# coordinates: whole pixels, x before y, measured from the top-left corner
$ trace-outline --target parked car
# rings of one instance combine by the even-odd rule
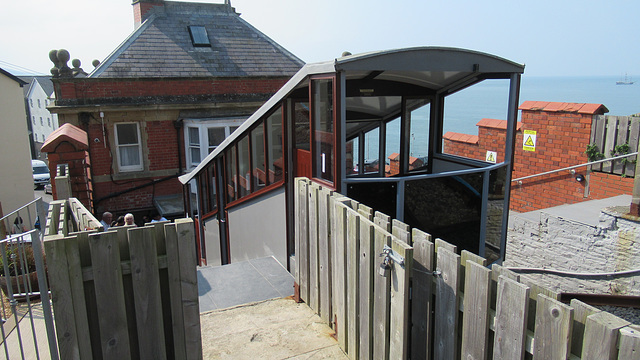
[[[51,183],[49,183],[44,186],[44,190],[45,194],[52,194],[52,187]]]
[[[40,160],[31,160],[33,173],[34,189],[36,189],[50,183],[50,176],[49,169],[46,163]]]

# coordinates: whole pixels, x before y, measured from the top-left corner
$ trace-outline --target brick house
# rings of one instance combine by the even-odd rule
[[[53,51],[50,55],[56,68],[52,69],[56,100],[50,110],[58,115],[60,124],[69,123],[86,132],[90,165],[87,184],[74,184],[75,188],[91,189],[90,204],[84,204],[99,213],[107,210],[116,213],[137,212],[136,220],[154,208],[167,216],[183,214],[182,188],[177,177],[195,166],[273,94],[303,65],[302,61],[242,19],[229,3],[215,4],[176,2],[157,0],[137,0],[133,3],[135,31],[86,77],[75,59],[71,70],[66,64],[70,55],[65,51]],[[49,168],[54,172],[56,163],[52,163]]]
[[[596,124],[606,121],[618,121],[615,116],[603,116],[608,110],[603,104],[593,104],[529,101],[524,101],[519,107],[521,119],[517,126],[516,142],[512,180],[524,177],[582,164],[590,161],[584,149],[595,141]],[[633,187],[633,176],[602,171],[602,166],[588,170],[586,166],[527,179],[512,183],[510,209],[519,212],[524,212],[588,200],[600,199],[625,194],[631,194]],[[495,151],[503,146],[506,130],[506,120],[482,119],[478,124],[478,136],[449,132],[443,135],[443,146],[448,153],[484,160],[488,151]],[[525,150],[525,133],[534,134],[535,145]],[[638,127],[625,126],[628,132],[637,136]],[[497,162],[503,161],[504,154],[497,151]],[[613,155],[605,151],[601,147],[607,158]],[[637,139],[635,144],[630,144],[632,148],[637,147]],[[633,123],[639,123],[636,117]],[[635,159],[631,158],[629,164]]]

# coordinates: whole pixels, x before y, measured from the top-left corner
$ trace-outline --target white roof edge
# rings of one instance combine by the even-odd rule
[[[182,175],[178,178],[181,183],[185,184],[192,180],[198,172],[208,165],[212,160],[225,150],[227,146],[243,134],[243,132],[249,128],[268,112],[279,102],[284,98],[301,82],[310,75],[335,72],[334,60],[325,62],[304,65],[300,70],[289,79],[285,85],[281,88],[254,113],[237,129],[201,161],[198,166],[188,173]]]

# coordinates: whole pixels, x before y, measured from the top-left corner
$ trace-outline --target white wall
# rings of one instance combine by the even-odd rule
[[[0,172],[0,200],[4,215],[35,199],[34,198],[32,170],[27,128],[25,121],[26,115],[25,111],[23,90],[16,81],[5,75],[0,73]]]
[[[29,121],[31,121],[33,132],[32,136],[33,136],[35,142],[42,144],[47,137],[56,129],[58,128],[58,122],[57,115],[50,113],[47,109],[48,101],[53,101],[47,95],[37,80],[33,79],[31,88],[27,98],[27,100],[31,117],[30,117]],[[39,152],[39,148],[35,150]]]
[[[206,256],[208,266],[217,266],[222,264],[221,254],[220,235],[219,224],[218,220],[214,216],[214,218],[203,221],[205,227],[204,231]]]
[[[640,269],[640,227],[638,222],[625,219],[620,214],[605,210],[601,213],[599,225],[595,226],[565,219],[541,212],[539,222],[516,216],[510,217],[505,266],[542,268],[585,273],[597,273]],[[598,279],[577,278],[552,275],[527,274],[522,276],[534,279],[548,289],[564,292],[599,293],[640,296],[640,274],[624,277],[617,277],[612,280],[602,277]]]
[[[285,191],[283,187],[252,200],[230,210],[228,218],[230,241],[231,262],[254,259],[273,255],[285,268],[287,254],[286,245],[286,210]]]

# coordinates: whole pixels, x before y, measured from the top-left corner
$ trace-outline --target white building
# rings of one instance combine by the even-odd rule
[[[40,154],[40,149],[42,145],[51,132],[58,128],[58,121],[57,114],[53,114],[48,111],[47,106],[54,101],[54,91],[53,84],[50,76],[23,76],[19,77],[30,85],[24,87],[24,93],[26,104],[26,109],[31,140],[31,156],[35,159],[44,159],[47,154]]]
[[[29,157],[28,146],[25,140],[27,136],[27,128],[24,123],[25,111],[21,101],[23,97],[23,87],[27,86],[24,82],[0,68],[0,123],[2,131],[0,131],[0,169],[2,169],[2,176],[0,176],[0,214],[7,214],[13,211],[34,199],[31,163]]]

